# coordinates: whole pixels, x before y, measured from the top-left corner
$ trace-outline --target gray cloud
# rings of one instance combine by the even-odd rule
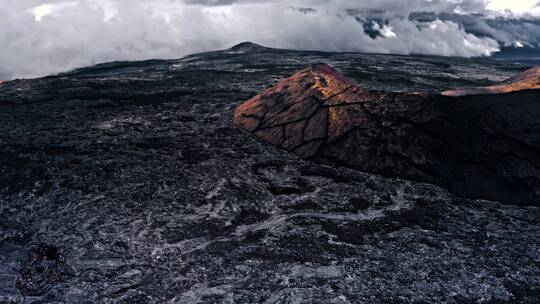
[[[489,55],[501,46],[515,43],[538,44],[540,33],[540,22],[533,16],[517,16],[487,11],[485,0],[409,0],[405,1],[385,0],[372,1],[342,0],[196,0],[156,0],[149,2],[126,0],[48,0],[4,0],[0,12],[0,78],[35,77],[107,61],[120,60],[136,60],[152,58],[177,58],[190,53],[225,48],[242,41],[251,41],[274,47],[339,51],[352,51],[405,54],[417,53],[467,57]]]

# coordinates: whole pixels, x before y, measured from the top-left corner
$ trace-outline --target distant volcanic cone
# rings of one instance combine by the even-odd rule
[[[540,91],[533,90],[494,95],[468,96],[453,98],[440,95],[429,95],[372,91],[361,88],[327,65],[318,64],[295,74],[239,106],[235,113],[234,124],[264,140],[302,157],[320,162],[346,166],[369,172],[396,178],[404,178],[432,183],[443,186],[455,194],[471,198],[480,198],[526,205],[540,205]],[[525,76],[529,72],[516,77],[514,83]]]
[[[469,88],[465,88],[446,91],[441,94],[446,96],[455,96],[453,97],[470,95],[489,94],[496,94],[535,89],[540,89],[540,66],[528,70],[524,72],[495,85],[483,87]]]

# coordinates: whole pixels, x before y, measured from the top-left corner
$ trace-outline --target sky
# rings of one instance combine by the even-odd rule
[[[538,47],[540,40],[540,6],[537,0],[272,0],[156,0],[150,1],[128,0],[3,0],[0,10],[0,80],[38,77],[109,61],[175,58],[198,52],[227,48],[244,41],[250,41],[271,47],[311,50],[346,51],[404,54],[423,54],[467,57],[490,56],[504,47]]]

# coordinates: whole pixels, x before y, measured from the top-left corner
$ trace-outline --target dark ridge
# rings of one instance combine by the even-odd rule
[[[242,52],[255,52],[266,51],[272,49],[255,43],[249,42],[243,42],[236,45],[229,49],[229,51]]]
[[[171,62],[169,60],[149,59],[151,60],[135,61],[116,61],[98,64],[93,66],[80,68],[71,71],[58,74],[57,76],[75,76],[83,74],[94,73],[100,73],[112,71],[116,73],[119,69],[134,68],[139,68],[153,66],[161,64],[167,64]]]
[[[520,64],[528,66],[533,66],[540,65],[540,48],[538,45],[534,46],[526,45],[520,48],[513,46],[505,46],[501,48],[499,52],[493,54],[492,59],[497,60],[503,60]]]

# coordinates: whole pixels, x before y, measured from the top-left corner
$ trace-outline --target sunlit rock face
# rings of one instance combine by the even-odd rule
[[[540,65],[508,79],[505,81],[495,85],[483,87],[469,88],[458,89],[446,91],[442,93],[443,95],[456,97],[470,95],[493,94],[499,94],[525,90],[540,89]]]
[[[525,205],[540,205],[540,125],[537,120],[540,115],[540,91],[513,92],[507,94],[454,97],[405,93],[394,93],[364,90],[328,66],[320,64],[299,72],[249,100],[236,109],[234,120],[236,125],[271,143],[302,157],[325,163],[342,165],[381,175],[423,181],[443,186],[455,194],[471,198],[479,198]],[[518,83],[520,78],[532,81],[527,75],[535,74],[529,71],[514,78],[513,83]]]

